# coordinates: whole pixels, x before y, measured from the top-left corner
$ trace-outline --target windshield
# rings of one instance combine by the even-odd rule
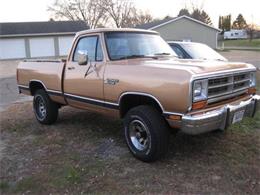
[[[147,33],[125,32],[109,32],[105,34],[105,35],[108,53],[111,60],[117,60],[121,59],[134,58],[153,57],[161,55],[173,56],[177,56],[174,52],[169,46],[159,35],[155,34]]]
[[[201,59],[218,60],[227,61],[227,59],[222,56],[214,50],[208,46],[204,44],[195,43],[197,44],[190,43],[192,44],[181,44],[185,51],[194,59]]]

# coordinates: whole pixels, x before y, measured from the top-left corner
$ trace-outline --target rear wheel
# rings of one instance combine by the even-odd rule
[[[151,162],[159,159],[167,153],[169,144],[170,133],[167,125],[161,114],[154,108],[150,106],[143,105],[134,108],[129,111],[126,116],[124,120],[124,129],[125,137],[128,147],[133,155],[137,158],[143,161],[147,162]]]
[[[56,122],[58,115],[58,108],[59,108],[57,104],[51,100],[45,90],[41,89],[40,89],[35,92],[35,93],[33,101],[34,115],[35,113],[36,118],[40,123],[45,124],[51,124],[55,122]]]

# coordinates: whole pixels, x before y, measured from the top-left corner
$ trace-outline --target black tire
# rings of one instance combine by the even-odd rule
[[[52,124],[57,121],[58,115],[58,105],[54,102],[52,101],[44,89],[40,89],[35,92],[35,93],[33,101],[33,107],[35,116],[39,123],[40,122],[41,124],[45,124],[49,125]]]
[[[161,114],[154,108],[150,106],[145,105],[141,105],[130,110],[124,119],[124,132],[126,141],[129,149],[134,156],[138,159],[145,162],[152,162],[157,160],[163,157],[167,153],[169,145],[170,136],[170,132],[165,120]]]

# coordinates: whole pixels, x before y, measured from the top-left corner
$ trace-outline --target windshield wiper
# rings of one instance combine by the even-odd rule
[[[161,54],[161,56],[166,55],[168,56],[172,54],[170,53],[163,52],[161,53],[157,53],[153,54],[156,56],[160,56]],[[179,58],[177,55],[171,55],[174,57]]]
[[[215,59],[218,61],[225,61],[227,60],[221,59]]]
[[[153,55],[172,55],[169,53],[163,52],[161,53],[156,53]]]
[[[212,58],[214,59],[206,58],[197,58],[200,60],[211,60],[215,61],[213,60],[218,61],[225,61],[225,60],[217,58],[217,59]]]
[[[135,55],[131,55],[118,58],[118,59],[122,60],[120,59],[127,59],[142,58],[146,58],[159,59],[155,56],[142,55],[138,55],[134,54]]]

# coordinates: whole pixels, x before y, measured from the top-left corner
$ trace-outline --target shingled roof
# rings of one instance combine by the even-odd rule
[[[16,36],[14,35],[21,36],[31,35],[48,34],[62,34],[67,33],[67,34],[71,33],[72,34],[82,30],[90,29],[89,28],[84,21],[49,21],[47,22],[29,22],[9,23],[0,23],[0,36]]]
[[[152,22],[139,25],[136,26],[136,28],[145,29],[147,30],[155,26],[157,26],[161,24],[165,23],[175,18],[171,17],[167,17],[161,20],[156,20]]]
[[[166,25],[173,22],[177,21],[183,18],[185,18],[199,24],[215,30],[220,32],[221,30],[214,27],[205,23],[190,17],[185,15],[178,17],[168,17],[162,20],[158,20],[153,22],[148,23],[136,26],[136,28],[144,29],[149,30],[153,30],[161,26]]]

